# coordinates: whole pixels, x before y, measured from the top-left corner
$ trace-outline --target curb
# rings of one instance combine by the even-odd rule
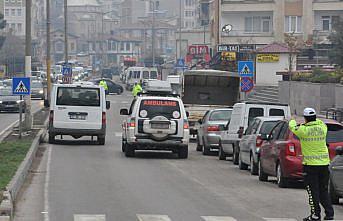
[[[47,131],[47,126],[48,118],[44,124],[44,129],[40,130],[33,141],[31,146],[26,156],[23,161],[20,165],[11,181],[7,186],[3,194],[5,199],[1,202],[0,207],[0,221],[9,221],[13,219],[15,202],[18,194],[24,183],[31,167],[34,159],[36,155],[39,145],[46,135]]]

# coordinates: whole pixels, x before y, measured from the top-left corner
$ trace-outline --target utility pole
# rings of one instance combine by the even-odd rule
[[[152,64],[154,68],[155,66],[155,3],[154,1],[150,1],[152,4],[152,8],[153,6],[152,11]]]
[[[68,8],[68,0],[64,0],[64,15],[65,21],[65,25],[64,29],[65,27],[64,33],[65,31],[65,65],[68,65],[69,61],[68,63],[68,10],[67,12]]]
[[[51,25],[50,18],[50,0],[46,0],[46,12],[47,18],[46,29],[47,39],[46,37],[47,49],[46,63],[47,69],[47,99],[49,104],[50,104],[50,100],[51,84],[51,52],[50,54],[51,49],[50,32],[50,23]]]
[[[102,19],[101,34],[102,32],[101,37],[101,74],[104,67],[105,62],[104,61],[104,43],[105,39],[104,34],[104,17],[106,13],[102,12]]]
[[[182,48],[181,43],[182,45],[182,32],[181,34],[182,28],[182,0],[180,0],[179,3],[179,14],[180,12],[179,19],[179,58],[181,58],[181,52]]]
[[[26,33],[25,40],[25,77],[31,77],[31,61],[32,49],[31,24],[31,14],[32,0],[26,0],[26,22],[25,27],[26,25],[25,35]],[[26,131],[27,130],[31,130],[33,121],[31,106],[31,96],[29,95],[25,96],[26,110],[25,115],[25,119],[24,123]]]

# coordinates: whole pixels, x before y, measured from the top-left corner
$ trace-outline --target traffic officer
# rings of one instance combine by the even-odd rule
[[[99,83],[99,86],[103,87],[105,90],[106,94],[108,94],[108,87],[107,82],[103,79],[101,79]]]
[[[329,151],[326,143],[327,127],[324,122],[316,118],[316,111],[312,108],[305,108],[304,113],[305,123],[301,125],[297,125],[297,123],[294,119],[289,122],[289,129],[300,139],[303,158],[303,163],[304,181],[309,197],[309,203],[311,210],[311,215],[308,217],[303,219],[303,221],[314,221],[321,220],[321,211],[320,204],[324,207],[326,216],[325,215],[324,220],[334,220],[334,210],[328,193],[329,171],[328,165],[330,164]]]
[[[134,97],[135,97],[139,94],[138,93],[142,92],[143,89],[142,88],[140,84],[140,83],[135,82],[135,84],[133,88],[133,91],[132,92]]]

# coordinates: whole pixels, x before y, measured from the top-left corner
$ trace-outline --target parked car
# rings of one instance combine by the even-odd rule
[[[108,88],[109,91],[107,92],[110,94],[118,94],[118,95],[123,93],[124,89],[122,86],[116,83],[109,79],[105,78],[105,79],[102,80],[105,80],[106,81]],[[96,79],[92,81],[95,85],[99,85],[99,83],[102,79]]]
[[[43,100],[45,99],[44,92],[44,87],[42,82],[40,81],[32,81],[31,84],[31,98],[38,98]]]
[[[0,113],[1,111],[10,112],[19,112],[20,110],[20,104],[22,101],[22,112],[24,113],[26,109],[25,103],[20,98],[20,96],[13,95],[12,92],[12,88],[10,87],[2,87],[4,88],[0,88]]]
[[[329,191],[331,198],[332,203],[335,204],[339,204],[339,198],[343,198],[343,147],[339,147],[337,148],[336,149],[336,156],[331,163],[329,169],[330,167],[330,174]]]
[[[197,137],[197,151],[202,151],[203,155],[208,155],[212,149],[219,150],[220,132],[223,130],[230,120],[232,112],[232,108],[224,108],[222,109],[216,109],[207,111],[202,119],[199,120],[200,128],[199,126]]]
[[[302,155],[300,142],[296,135],[295,135],[289,130],[288,121],[281,121],[276,125],[268,136],[261,137],[264,141],[260,149],[259,170],[259,180],[263,181],[267,181],[269,176],[275,176],[277,179],[277,183],[279,187],[288,187],[289,181],[296,180],[302,180],[303,176]],[[335,149],[339,146],[343,146],[343,125],[336,121],[324,119],[323,120],[328,127],[327,142],[329,146],[330,160],[335,156]]]
[[[259,117],[280,116],[278,117],[290,118],[291,116],[290,108],[288,104],[273,103],[251,102],[246,102],[244,103],[237,103],[233,106],[233,110],[230,122],[228,126],[225,130],[221,132],[221,142],[222,152],[225,156],[229,156],[233,155],[233,163],[237,165],[239,162],[239,143],[242,137],[244,132],[247,128],[253,122],[254,118]]]
[[[105,142],[106,130],[106,109],[110,109],[110,103],[105,98],[105,91],[101,86],[73,84],[55,84],[52,89],[51,96],[50,114],[49,121],[49,143],[55,143],[55,137],[58,135],[69,135],[76,139],[80,138],[83,136],[96,136],[99,144],[104,146]]]
[[[261,145],[263,144],[262,136],[269,135],[271,131],[278,122],[284,119],[283,117],[256,117],[247,129],[244,134],[239,144],[239,168],[242,170],[247,170],[250,164],[250,171],[252,175],[258,175],[258,161],[259,157],[258,157]]]

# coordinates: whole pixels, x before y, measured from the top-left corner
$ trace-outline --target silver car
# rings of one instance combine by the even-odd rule
[[[339,204],[339,198],[343,198],[343,147],[337,147],[336,150],[336,156],[333,160],[330,165],[330,180],[329,191],[331,198],[333,204]]]
[[[242,170],[247,170],[250,164],[250,171],[252,175],[257,175],[258,171],[259,149],[263,142],[262,137],[268,135],[274,127],[280,121],[284,119],[283,117],[256,117],[252,122],[245,132],[239,144],[239,168]]]
[[[202,151],[204,155],[209,155],[210,151],[214,149],[219,149],[220,135],[221,133],[228,124],[231,118],[232,108],[224,108],[222,109],[216,109],[207,111],[204,116],[203,119],[199,120],[200,128],[198,129],[197,140],[197,151]]]

